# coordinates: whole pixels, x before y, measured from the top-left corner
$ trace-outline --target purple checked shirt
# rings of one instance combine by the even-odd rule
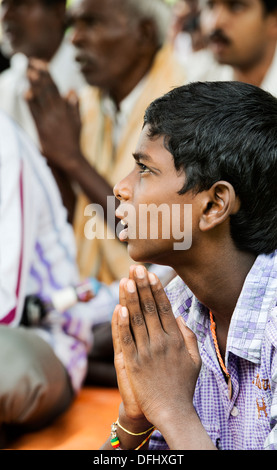
[[[225,361],[231,376],[233,390],[232,399],[228,395],[228,387],[218,362],[211,334],[208,311],[193,295],[180,278],[175,278],[167,288],[167,294],[172,305],[175,316],[182,315],[190,328],[194,331],[197,337],[202,361],[202,366],[196,386],[194,397],[194,407],[205,429],[218,449],[231,450],[277,449],[277,356],[276,352],[277,340],[277,251],[270,255],[260,255],[256,260],[246,279],[231,320],[228,334]],[[151,438],[149,449],[168,449],[167,445],[159,432],[155,431]]]

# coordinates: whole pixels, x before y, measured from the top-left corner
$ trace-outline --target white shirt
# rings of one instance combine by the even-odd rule
[[[138,99],[141,94],[146,79],[146,75],[132,90],[120,103],[119,109],[118,110],[115,103],[110,96],[106,95],[103,96],[101,104],[103,113],[111,118],[113,125],[113,143],[115,148],[117,148],[120,142],[122,133],[126,126],[133,110],[134,106]]]
[[[234,80],[234,71],[232,67],[228,65],[222,65],[216,62],[211,52],[204,49],[193,54],[190,59],[187,71],[188,82],[201,81],[229,81]],[[277,97],[277,47],[270,67],[260,87],[266,91],[270,92],[272,95]]]
[[[24,98],[24,94],[29,87],[28,81],[26,76],[26,72],[28,60],[26,56],[20,53],[16,53],[11,59],[11,67],[0,74],[0,108],[12,117],[27,133],[30,136],[37,146],[39,146],[39,140],[35,124],[27,103]],[[74,57],[75,54],[73,45],[65,38],[55,55],[49,63],[49,71],[60,92],[64,96],[71,90],[78,92],[84,86],[85,81],[79,70]]]
[[[75,284],[79,281],[75,260],[75,245],[72,227],[67,223],[65,210],[62,204],[59,192],[50,170],[45,161],[31,141],[9,117],[0,111],[0,323],[14,328],[20,323],[25,297],[29,294],[36,294],[43,298],[49,299],[58,289]],[[69,372],[74,390],[79,389],[86,373],[87,361],[86,355],[91,339],[91,320],[88,314],[92,306],[79,303],[62,314],[54,313],[35,331],[47,341]]]

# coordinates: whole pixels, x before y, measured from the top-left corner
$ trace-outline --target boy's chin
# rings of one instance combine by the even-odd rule
[[[162,260],[159,252],[156,252],[154,249],[152,250],[149,249],[149,241],[145,240],[144,241],[143,245],[138,246],[138,245],[134,246],[129,240],[128,245],[128,253],[130,257],[134,262],[139,263],[160,264],[165,264]]]
[[[131,259],[136,262],[139,263],[149,263],[153,262],[149,259],[147,255],[146,250],[141,247],[139,248],[131,244],[133,243],[129,242],[128,243],[128,253]],[[145,243],[147,243],[147,240],[145,240]]]

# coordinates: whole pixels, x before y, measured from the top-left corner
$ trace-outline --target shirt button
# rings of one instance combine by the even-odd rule
[[[237,417],[239,413],[239,411],[237,407],[235,405],[231,411],[231,415],[234,417]]]

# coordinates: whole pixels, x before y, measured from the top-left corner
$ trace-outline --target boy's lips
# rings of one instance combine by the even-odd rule
[[[123,219],[122,218],[120,223],[123,225],[123,229],[120,232],[118,236],[120,241],[123,241],[127,239],[128,237],[128,223]]]
[[[116,218],[120,220],[120,223],[123,227],[121,231],[119,232],[118,237],[120,241],[126,241],[127,238],[132,239],[136,238],[136,226],[137,226],[135,209],[131,204],[123,202],[117,208],[115,212]]]
[[[128,224],[127,220],[123,218],[123,217],[120,213],[118,209],[117,209],[115,213],[116,216],[119,220],[120,218],[120,224],[123,225],[123,229],[119,232],[118,236],[120,241],[122,241],[126,240],[127,237],[128,239]]]
[[[127,224],[119,234],[119,240],[121,241],[125,241],[128,237],[128,226]]]

